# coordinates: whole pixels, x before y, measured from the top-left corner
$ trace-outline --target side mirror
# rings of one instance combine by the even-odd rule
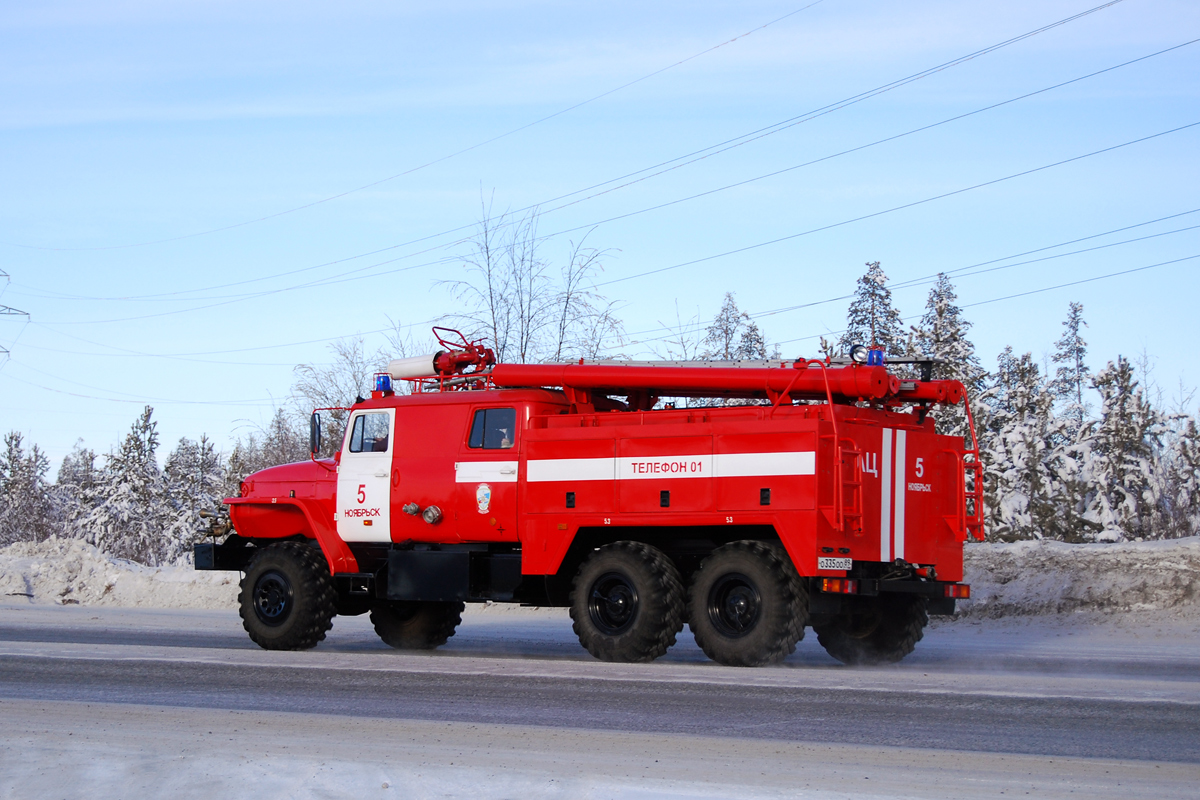
[[[309,446],[311,455],[315,458],[319,454],[321,443],[321,423],[319,413],[315,412],[310,416],[310,435]]]

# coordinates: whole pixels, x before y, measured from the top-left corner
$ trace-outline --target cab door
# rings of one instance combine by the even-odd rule
[[[473,408],[469,429],[455,465],[456,500],[455,505],[456,526],[461,541],[516,541],[518,457],[519,436],[527,409],[513,406]]]
[[[355,412],[348,422],[350,432],[343,445],[337,479],[336,525],[339,536],[345,541],[364,542],[390,542],[390,495],[389,490],[394,439],[395,417],[393,409],[371,409]]]

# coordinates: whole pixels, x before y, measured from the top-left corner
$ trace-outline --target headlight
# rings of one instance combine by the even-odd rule
[[[857,363],[867,363],[869,355],[869,350],[865,345],[859,344],[855,344],[850,349],[849,355],[851,360]]]

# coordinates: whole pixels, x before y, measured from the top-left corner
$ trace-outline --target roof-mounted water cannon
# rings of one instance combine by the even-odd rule
[[[435,358],[435,367],[439,375],[445,376],[467,374],[480,372],[495,365],[497,359],[492,349],[484,347],[482,340],[468,341],[460,331],[448,328],[434,327],[433,332],[439,344],[448,349],[437,354]],[[439,331],[454,335],[452,339],[445,338]]]
[[[496,359],[493,350],[484,346],[482,341],[468,341],[460,331],[441,327],[434,327],[433,332],[439,344],[445,348],[433,354],[390,361],[385,373],[395,380],[410,380],[478,374],[496,364]]]

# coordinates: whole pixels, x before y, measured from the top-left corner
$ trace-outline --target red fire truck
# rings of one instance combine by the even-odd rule
[[[830,655],[847,664],[896,662],[911,652],[931,614],[951,614],[970,588],[961,583],[963,542],[982,535],[982,487],[977,446],[935,431],[936,408],[966,402],[960,382],[930,379],[932,364],[884,365],[883,352],[856,346],[848,359],[753,362],[496,364],[491,349],[456,336],[433,356],[393,361],[368,398],[341,412],[346,434],[334,458],[319,458],[322,417],[313,413],[310,461],[268,468],[245,478],[218,539],[196,545],[196,569],[242,570],[240,613],[251,639],[266,649],[309,649],[323,639],[335,616],[368,613],[381,639],[396,648],[435,649],[453,636],[468,601],[568,607],[581,644],[598,659],[642,663],[664,655],[686,622],[704,653],[721,664],[755,666],[783,660],[810,626]],[[408,394],[392,390],[402,380],[411,381]]]

